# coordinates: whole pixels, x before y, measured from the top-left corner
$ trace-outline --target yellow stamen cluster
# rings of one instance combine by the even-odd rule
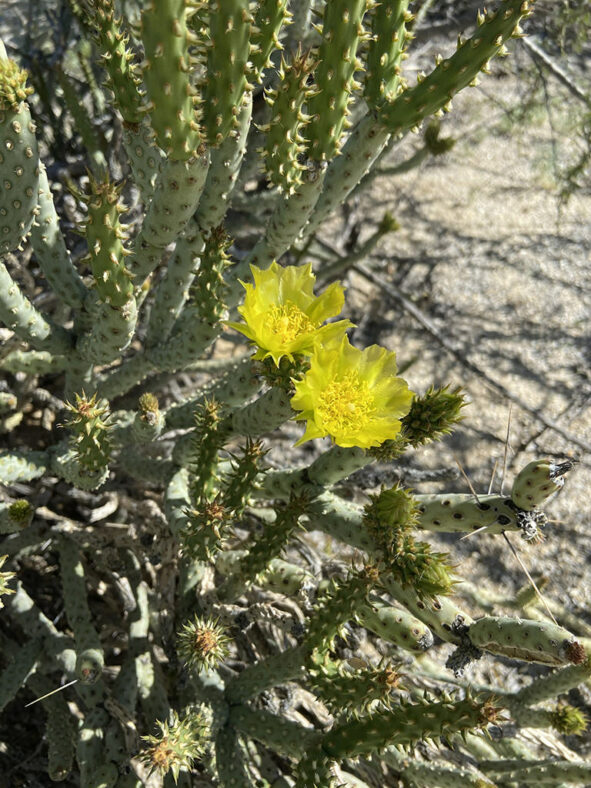
[[[318,326],[313,324],[306,314],[296,305],[288,300],[286,304],[280,305],[273,305],[266,316],[267,320],[267,327],[270,332],[275,335],[279,342],[285,344],[291,343],[297,338],[303,335],[313,332]]]
[[[319,397],[317,409],[329,434],[352,430],[353,428],[362,429],[374,412],[374,399],[367,384],[359,380],[359,375],[355,372],[349,372],[340,379],[333,380],[326,388]]]

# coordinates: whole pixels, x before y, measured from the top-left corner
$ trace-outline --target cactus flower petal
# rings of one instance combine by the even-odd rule
[[[345,331],[354,324],[346,319],[326,325],[321,324],[340,313],[344,303],[344,291],[340,283],[332,283],[319,297],[313,294],[315,279],[311,265],[281,267],[274,261],[266,271],[251,265],[254,284],[243,283],[246,293],[244,304],[237,309],[246,322],[228,324],[248,337],[258,348],[253,357],[261,360],[270,356],[278,366],[281,357],[286,356],[293,361],[294,354],[311,355],[316,341],[325,342],[342,337]]]
[[[361,351],[350,344],[345,335],[338,341],[316,345],[309,370],[301,381],[294,381],[296,393],[291,400],[292,407],[301,412],[295,419],[307,421],[306,432],[296,445],[317,437],[329,436],[338,446],[369,448],[395,438],[401,429],[400,419],[409,411],[413,396],[404,380],[396,376],[396,362],[394,353],[376,345]]]

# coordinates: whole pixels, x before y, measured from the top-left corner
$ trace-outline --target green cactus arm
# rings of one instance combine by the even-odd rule
[[[165,248],[179,237],[192,217],[201,196],[209,166],[209,152],[205,152],[200,148],[195,155],[186,160],[169,159],[164,165],[155,184],[154,193],[140,230],[134,241],[129,265],[136,286],[140,286],[153,270],[158,266]]]
[[[565,784],[588,785],[591,778],[591,765],[584,761],[567,761],[547,760],[537,761],[524,765],[523,760],[513,761],[503,761],[485,761],[480,764],[480,768],[486,773],[492,775],[498,780],[509,783],[515,783],[534,785],[560,785]]]
[[[22,293],[20,289],[9,273],[5,265],[0,260],[0,322],[37,350],[50,352],[57,355],[66,355],[71,351],[73,344],[73,337],[71,333],[60,326],[53,324],[51,320],[43,316]]]
[[[356,86],[353,78],[355,71],[359,64],[357,58],[357,48],[363,36],[362,18],[368,6],[367,0],[347,0],[345,7],[332,3],[327,3],[324,7],[322,26],[322,39],[319,49],[318,65],[315,72],[315,79],[318,90],[308,101],[308,111],[311,116],[307,131],[309,157],[317,161],[329,160],[339,153],[341,135],[345,127],[352,92]]]
[[[301,757],[308,748],[317,744],[320,739],[320,735],[317,731],[310,729],[266,711],[240,704],[231,706],[229,716],[229,724],[241,733],[266,745],[281,754],[296,758]]]
[[[108,713],[103,709],[96,707],[86,713],[79,729],[76,750],[76,758],[80,772],[80,783],[87,788],[113,788],[118,778],[118,771],[115,764],[106,762],[104,746],[104,738],[109,719]]]
[[[451,100],[454,95],[472,82],[482,69],[486,69],[489,60],[503,51],[505,42],[517,31],[520,20],[529,15],[531,3],[523,0],[502,0],[497,10],[479,18],[477,31],[471,38],[459,43],[457,50],[450,58],[441,61],[429,75],[421,79],[415,87],[405,90],[394,100],[383,105],[379,111],[380,121],[394,133],[400,133],[418,124],[425,118],[444,108]]]
[[[533,662],[552,665],[582,664],[586,657],[585,650],[569,631],[552,623],[547,623],[503,617],[485,616],[469,624],[469,637],[472,645],[493,653]]]
[[[0,258],[20,246],[27,234],[34,220],[39,184],[39,156],[34,126],[26,99],[33,89],[26,87],[27,73],[7,57],[4,47],[0,42],[0,137],[2,144],[0,159],[3,174],[0,195]],[[4,289],[7,284],[1,283],[0,289]]]
[[[170,429],[187,428],[194,425],[194,414],[198,406],[206,399],[213,399],[222,405],[235,407],[251,399],[260,389],[261,384],[254,371],[251,359],[247,357],[231,368],[220,379],[213,382],[197,396],[169,407],[165,412],[166,426]]]
[[[113,0],[100,0],[96,2],[82,0],[81,9],[86,16],[85,22],[91,27],[95,41],[102,59],[102,64],[108,75],[107,85],[112,91],[116,106],[127,125],[140,125],[145,110],[142,85],[137,56],[131,47],[129,36],[124,29],[122,19],[116,14]]]
[[[152,1],[144,7],[142,14],[142,38],[145,54],[143,74],[150,103],[150,116],[159,147],[168,155],[170,161],[185,161],[195,156],[201,145],[201,135],[197,120],[197,99],[189,77],[190,56],[188,51],[192,36],[187,27],[188,7],[184,0],[172,0],[165,3]]]
[[[41,477],[46,472],[50,459],[49,453],[45,451],[7,451],[0,451],[0,483],[5,484],[9,484],[19,481],[29,481]]]
[[[246,768],[245,762],[239,745],[237,731],[230,725],[226,725],[218,731],[215,741],[215,748],[218,777],[222,788],[255,788],[255,784],[251,779]]]
[[[400,86],[400,65],[405,55],[405,49],[412,35],[407,32],[407,24],[412,18],[408,12],[409,0],[395,0],[395,2],[382,3],[371,9],[371,38],[367,49],[364,85],[364,98],[372,108],[379,107],[382,102],[396,95]]]
[[[508,707],[515,724],[522,728],[552,728],[562,735],[573,735],[580,734],[587,728],[587,720],[583,712],[579,709],[569,705],[556,706],[552,709],[533,709],[514,702],[511,698],[507,698]]]
[[[80,552],[75,543],[65,537],[61,537],[58,543],[62,584],[66,616],[74,634],[80,662],[80,655],[87,650],[93,650],[97,655],[97,666],[98,674],[95,678],[99,679],[104,659],[102,645],[92,619],[92,615],[88,605],[86,589],[85,574]]]
[[[229,426],[232,434],[256,437],[276,429],[292,417],[293,413],[286,393],[279,388],[272,388],[260,396],[253,402],[240,408],[236,408],[229,418]]]
[[[211,161],[205,184],[194,219],[198,226],[204,231],[208,231],[222,223],[230,201],[246,151],[247,139],[252,113],[252,93],[248,92],[244,96],[236,118],[237,128],[235,133],[226,136],[222,143],[211,152]]]
[[[12,373],[23,372],[30,375],[43,375],[49,373],[64,371],[63,370],[68,361],[64,357],[54,356],[46,351],[27,351],[15,350],[8,354],[0,363],[0,368]]]
[[[177,241],[174,252],[168,264],[163,278],[157,286],[153,303],[151,307],[145,342],[147,348],[154,347],[166,340],[182,310],[200,262],[201,255],[205,247],[205,242],[202,235],[191,221],[187,226],[185,233]]]
[[[249,666],[238,675],[228,682],[225,692],[227,702],[232,705],[244,703],[269,688],[297,679],[302,679],[305,675],[304,666],[310,652],[308,647],[298,646],[273,655]]]
[[[93,123],[89,112],[85,105],[82,97],[74,85],[74,80],[59,66],[56,71],[57,80],[61,89],[64,104],[74,121],[74,128],[79,135],[86,150],[92,171],[97,174],[103,173],[108,170],[108,165],[102,148],[104,143]]]
[[[591,678],[591,657],[588,656],[581,664],[571,665],[558,669],[546,675],[537,677],[529,684],[519,690],[513,697],[515,702],[529,707],[566,693],[580,684],[587,681]]]
[[[8,615],[14,619],[32,639],[43,639],[44,649],[44,656],[48,664],[54,667],[54,660],[70,678],[75,675],[76,663],[76,654],[73,641],[68,637],[58,631],[53,623],[45,616],[19,582],[15,594],[5,598],[5,608]]]
[[[461,766],[449,766],[421,761],[401,755],[392,747],[387,747],[383,754],[384,761],[393,766],[401,775],[404,780],[421,787],[428,788],[457,788],[461,785],[467,788],[496,788],[495,784],[488,779],[481,773],[470,770]]]
[[[159,148],[154,139],[154,135],[148,119],[144,118],[140,123],[128,124],[124,122],[122,141],[133,176],[133,181],[138,189],[140,199],[146,206],[152,200],[156,183],[161,174],[162,169],[166,159],[164,152]]]
[[[444,641],[458,644],[462,641],[457,633],[457,624],[470,625],[473,620],[467,613],[458,606],[452,597],[446,596],[438,596],[431,598],[419,599],[413,588],[404,587],[391,578],[386,576],[383,580],[384,589],[399,603],[425,624]]]
[[[31,243],[38,263],[49,284],[58,297],[67,305],[75,309],[81,308],[87,296],[87,289],[73,265],[62,234],[59,227],[59,220],[57,215],[51,190],[44,165],[40,163],[38,203],[38,213],[31,229]]]
[[[250,38],[253,19],[250,13],[248,0],[215,0],[210,4],[209,25],[210,44],[208,48],[207,67],[207,76],[203,99],[203,121],[209,144],[213,147],[220,145],[231,131],[236,130],[236,118],[241,108],[245,93],[253,89],[247,79],[247,66],[250,54]]]
[[[14,698],[20,689],[38,666],[43,646],[42,639],[33,639],[26,642],[23,646],[17,647],[10,661],[0,674],[0,711],[4,709]]]
[[[382,638],[405,650],[422,652],[430,648],[434,642],[434,637],[428,626],[402,607],[388,604],[376,596],[370,596],[370,604],[357,608],[356,617],[360,625]]]
[[[379,750],[388,744],[407,745],[413,744],[424,738],[434,738],[456,732],[469,731],[485,726],[497,717],[498,708],[495,704],[495,699],[491,696],[479,700],[470,697],[457,701],[450,700],[435,702],[426,699],[418,704],[405,703],[386,711],[380,711],[360,720],[351,720],[337,725],[323,737],[322,747],[327,756],[336,760],[368,754]]]
[[[219,335],[219,325],[213,325],[209,320],[201,318],[201,310],[194,307],[185,307],[175,325],[166,343],[160,344],[146,350],[145,356],[151,367],[161,371],[175,371],[185,368],[198,359]]]
[[[66,699],[62,693],[57,693],[45,698],[41,702],[46,714],[46,735],[48,750],[48,775],[52,781],[62,781],[70,774],[74,759],[76,734],[74,717],[68,706]],[[55,688],[54,683],[38,673],[34,673],[27,679],[27,685],[37,698],[52,692]]]
[[[253,76],[256,81],[261,82],[264,69],[270,66],[272,62],[270,56],[273,50],[282,48],[278,37],[283,25],[289,22],[292,15],[288,9],[288,0],[261,0],[255,12],[254,23],[251,33],[251,50],[250,59]]]
[[[34,514],[34,507],[27,501],[22,498],[11,503],[0,502],[0,534],[7,534],[19,532],[26,528],[31,524]]]
[[[511,499],[518,507],[526,511],[531,511],[542,504],[552,495],[562,489],[565,479],[565,474],[573,468],[574,463],[570,461],[558,464],[547,460],[538,460],[530,463],[518,474],[513,483],[511,493]]]
[[[99,396],[110,401],[126,393],[141,382],[155,371],[154,366],[146,353],[138,353],[103,375],[97,377],[97,391]]]
[[[301,157],[305,150],[305,140],[303,134],[310,117],[304,110],[306,99],[312,95],[312,89],[307,87],[308,78],[315,64],[315,59],[307,52],[298,51],[288,63],[282,58],[278,74],[280,78],[276,88],[265,90],[265,98],[271,109],[268,123],[259,128],[265,135],[262,151],[264,158],[265,169],[270,182],[286,194],[292,194],[301,186],[304,167]]]

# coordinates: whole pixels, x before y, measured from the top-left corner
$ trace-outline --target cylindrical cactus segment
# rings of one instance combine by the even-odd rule
[[[89,180],[90,194],[86,197],[80,194],[76,196],[85,201],[88,214],[85,226],[85,235],[88,245],[88,255],[86,259],[90,265],[98,295],[103,302],[117,308],[125,306],[134,293],[130,274],[125,265],[125,257],[129,255],[124,245],[125,238],[124,229],[119,220],[119,216],[127,209],[120,201],[122,184],[115,185],[107,175],[101,182],[91,176]]]
[[[253,78],[260,83],[263,70],[272,64],[270,56],[274,49],[282,49],[278,36],[284,23],[289,22],[291,15],[287,8],[288,0],[261,0],[255,12],[254,23],[251,32],[251,50],[250,59]]]
[[[566,666],[549,674],[538,677],[529,684],[518,691],[514,696],[515,701],[525,706],[532,706],[565,693],[591,678],[591,654],[579,664]]]
[[[354,618],[358,609],[366,606],[369,595],[380,578],[378,572],[374,566],[368,565],[363,570],[352,573],[348,579],[340,582],[332,581],[330,586],[318,599],[310,618],[305,643],[310,650],[317,649],[324,651],[330,648],[334,638],[342,633],[344,625],[350,620]]]
[[[474,81],[481,70],[486,70],[489,59],[504,51],[504,44],[518,28],[520,20],[529,14],[532,3],[527,0],[503,0],[498,10],[478,18],[479,25],[475,34],[467,40],[459,44],[455,53],[449,59],[442,59],[428,76],[420,78],[418,83],[415,87],[407,89],[391,102],[385,103],[380,107],[379,116],[382,123],[393,133],[400,133],[417,125],[425,118],[446,107],[456,93]]]
[[[375,713],[365,718],[348,721],[334,727],[323,737],[322,746],[325,752],[336,760],[364,755],[376,752],[389,744],[400,745],[411,745],[425,738],[436,738],[458,732],[474,730],[495,721],[498,716],[498,707],[493,696],[478,698],[468,697],[463,700],[452,700],[434,701],[426,699],[419,703],[402,702],[395,708]]]
[[[160,434],[164,426],[164,414],[160,411],[157,397],[149,391],[140,396],[138,404],[138,410],[135,415],[131,427],[132,433],[136,441],[140,443],[147,443],[156,440]]]
[[[26,99],[33,89],[26,87],[27,72],[21,69],[14,61],[7,58],[3,45],[0,49],[0,167],[2,174],[0,182],[0,257],[18,247],[28,232],[34,220],[39,184],[39,157],[34,126]]]
[[[389,665],[351,670],[333,661],[326,655],[316,655],[313,659],[313,666],[310,671],[312,690],[323,702],[334,716],[366,712],[377,707],[389,706],[392,699],[392,692],[401,686],[401,674]]]
[[[136,54],[131,48],[128,35],[123,26],[121,18],[116,15],[114,0],[82,0],[82,8],[95,32],[95,40],[102,57],[103,65],[108,75],[108,85],[113,92],[116,105],[124,121],[128,124],[136,125],[141,123],[144,114],[141,76]]]
[[[470,624],[468,634],[472,645],[490,652],[517,659],[551,665],[582,664],[586,657],[585,650],[569,631],[553,623],[503,617],[485,616]]]
[[[412,18],[408,11],[409,0],[396,0],[392,2],[380,3],[371,10],[371,38],[367,50],[364,86],[364,97],[370,106],[377,107],[385,100],[394,98],[400,87],[400,66],[407,45],[412,36],[407,30],[407,24]]]
[[[192,38],[187,28],[187,17],[188,5],[186,0],[168,0],[164,2],[152,0],[145,5],[142,15],[142,39],[145,51],[144,77],[150,102],[150,116],[159,146],[166,152],[171,160],[186,160],[197,155],[201,145],[201,137],[197,116],[197,98],[189,76],[190,65],[189,48]]]
[[[305,139],[302,135],[310,118],[305,111],[305,102],[313,93],[313,89],[307,87],[308,78],[315,64],[315,60],[310,52],[298,51],[289,63],[282,58],[279,70],[280,79],[275,88],[268,89],[264,95],[272,110],[268,124],[260,128],[266,133],[263,150],[266,172],[271,183],[287,194],[293,193],[302,182],[301,177],[304,167],[300,159],[305,150]]]
[[[204,92],[203,113],[208,142],[212,146],[219,146],[230,132],[237,129],[237,117],[243,102],[245,92],[253,89],[247,80],[250,49],[250,38],[253,19],[250,13],[248,0],[214,0],[210,4],[209,23],[210,44],[207,65],[208,76]]]
[[[189,292],[191,303],[198,308],[199,314],[202,319],[215,324],[219,321],[225,311],[224,296],[226,286],[223,276],[224,271],[230,264],[230,259],[227,253],[231,240],[222,226],[211,229],[204,239],[204,247],[201,253],[199,266]]]
[[[435,639],[428,626],[402,607],[397,607],[384,602],[377,597],[370,597],[370,604],[359,609],[356,616],[359,623],[365,628],[387,641],[409,651],[420,652],[425,651],[433,645]]]
[[[445,494],[423,495],[415,495],[419,508],[420,517],[417,526],[426,530],[446,533],[453,532],[471,532],[483,528],[488,533],[501,533],[505,531],[520,531],[524,539],[531,541],[539,537],[539,530],[546,525],[546,517],[539,511],[526,512],[517,507],[509,497],[494,495],[479,495],[477,499],[471,494]]]
[[[36,258],[47,280],[58,297],[67,305],[79,309],[82,305],[87,293],[86,287],[73,265],[62,234],[59,227],[59,222],[45,168],[41,163],[39,179],[38,214],[31,230],[31,240]]]
[[[558,464],[547,460],[538,460],[530,463],[518,474],[513,483],[511,494],[512,501],[522,510],[531,511],[542,504],[549,497],[560,490],[564,484],[564,477],[572,468],[574,463],[570,461]]]
[[[308,156],[315,161],[331,160],[339,152],[340,140],[345,127],[352,93],[357,86],[354,80],[355,70],[360,66],[357,56],[357,48],[362,37],[366,35],[363,30],[362,23],[363,16],[370,3],[366,0],[347,0],[343,3],[325,3],[322,25],[322,41],[319,48],[318,63],[315,73],[315,79],[318,90],[308,103],[308,110],[312,118],[307,128],[308,146]]]
[[[89,398],[83,392],[81,396],[76,394],[74,404],[68,403],[67,407],[71,415],[66,424],[71,430],[71,448],[75,451],[78,462],[82,468],[92,473],[103,469],[108,465],[111,453],[111,441],[109,433],[109,410],[108,403],[104,400],[98,401],[96,394]]]

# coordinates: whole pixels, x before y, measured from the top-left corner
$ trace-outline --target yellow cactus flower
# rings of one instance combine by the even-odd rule
[[[281,267],[274,261],[266,271],[251,265],[254,285],[241,282],[246,291],[244,304],[237,309],[244,319],[245,323],[229,322],[229,326],[241,332],[259,347],[253,357],[261,360],[271,356],[277,366],[282,357],[286,356],[293,362],[294,354],[311,355],[316,340],[325,341],[341,337],[346,330],[353,325],[348,319],[322,326],[328,318],[338,315],[344,305],[344,292],[340,283],[332,283],[319,297],[313,294],[315,279],[311,265]]]
[[[330,436],[334,443],[342,447],[359,447],[365,449],[381,445],[384,441],[394,439],[401,430],[401,418],[408,413],[414,396],[403,379],[395,376],[397,371],[395,354],[376,344],[361,350],[351,345],[345,335],[341,340],[322,345],[318,343],[311,358],[310,368],[301,381],[294,381],[296,394],[291,399],[292,408],[301,412],[295,420],[307,420],[306,432],[296,445],[314,438]]]

